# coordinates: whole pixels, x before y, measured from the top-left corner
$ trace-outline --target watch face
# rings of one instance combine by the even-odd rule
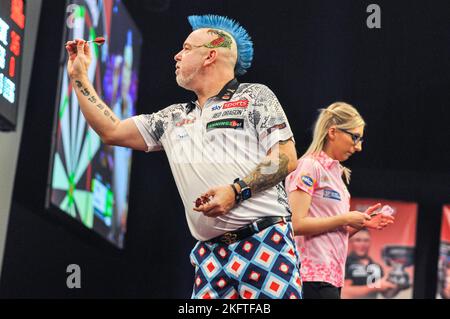
[[[241,193],[242,199],[245,200],[251,197],[251,190],[250,188],[246,188],[242,190]]]

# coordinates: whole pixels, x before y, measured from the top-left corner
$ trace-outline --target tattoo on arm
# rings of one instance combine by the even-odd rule
[[[85,88],[83,88],[82,87],[81,92],[84,96],[89,96],[90,94],[89,90]]]
[[[82,88],[82,83],[80,81],[76,80],[75,82],[77,87],[80,89]]]
[[[288,174],[288,166],[289,160],[288,156],[282,153],[279,153],[278,162],[275,159],[267,157],[258,165],[252,173],[248,176],[243,179],[246,184],[251,188],[253,194],[267,189],[276,185],[285,178]],[[266,168],[273,165],[278,165],[275,171]],[[269,171],[273,171],[268,174],[263,171]]]
[[[114,115],[114,113],[107,107],[98,101],[98,97],[91,95],[90,91],[87,88],[83,87],[83,85],[80,81],[76,80],[75,83],[76,86],[84,96],[88,97],[88,101],[95,105],[101,111],[103,111],[103,114],[107,117],[115,124],[118,120]]]
[[[251,188],[253,193],[256,193],[267,189],[272,187],[276,185],[281,181],[285,179],[289,173],[288,169],[289,161],[289,157],[285,154],[279,151],[279,149],[277,146],[276,150],[278,154],[278,159],[271,157],[271,155],[267,156],[249,175],[243,179],[246,184]],[[278,146],[287,144],[291,139],[279,141]]]

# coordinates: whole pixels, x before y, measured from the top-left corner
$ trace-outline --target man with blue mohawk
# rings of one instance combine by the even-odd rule
[[[192,298],[243,298],[247,299],[266,298],[302,298],[298,256],[294,240],[287,197],[283,184],[285,177],[296,168],[297,160],[292,131],[281,105],[272,91],[266,85],[238,82],[235,76],[244,74],[250,67],[253,57],[253,44],[246,30],[231,18],[213,15],[188,17],[193,30],[184,43],[181,51],[175,55],[177,84],[195,93],[198,99],[193,102],[174,104],[153,114],[140,115],[124,120],[118,120],[99,98],[86,75],[90,61],[90,50],[83,40],[70,41],[66,46],[69,53],[68,70],[82,111],[88,122],[105,143],[127,147],[148,152],[162,150],[166,152],[177,187],[184,204],[186,217],[191,233],[198,241],[189,258],[196,269]]]

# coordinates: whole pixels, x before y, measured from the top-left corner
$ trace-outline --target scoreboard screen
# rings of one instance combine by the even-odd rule
[[[20,72],[22,60],[24,31],[26,22],[25,11],[25,5],[24,0],[0,0],[0,131],[11,131],[15,130],[17,118],[18,101],[20,80]]]

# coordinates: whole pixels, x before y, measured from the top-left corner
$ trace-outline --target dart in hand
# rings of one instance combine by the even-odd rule
[[[93,40],[88,41],[85,43],[95,43],[100,46],[104,44],[105,40],[105,38],[103,37],[97,37]],[[76,49],[77,43],[76,45],[76,41],[70,41],[66,43],[66,46],[69,45],[74,48]]]
[[[198,198],[197,198],[195,202],[193,203],[195,203],[195,207],[197,208],[201,206],[202,205],[207,204],[210,200],[210,198],[206,196],[202,196]]]

